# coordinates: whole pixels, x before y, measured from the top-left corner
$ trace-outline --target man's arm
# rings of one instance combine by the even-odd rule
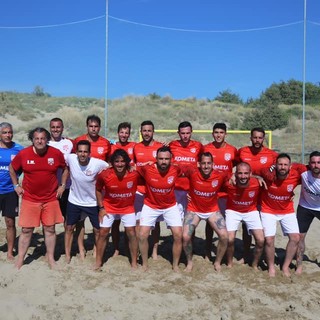
[[[22,187],[19,184],[17,173],[14,169],[10,163],[9,167],[9,171],[10,177],[12,181],[14,188],[15,192],[20,196],[22,195],[24,191]]]

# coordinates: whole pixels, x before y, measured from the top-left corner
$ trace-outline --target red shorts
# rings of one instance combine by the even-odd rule
[[[18,223],[20,227],[31,228],[40,226],[40,221],[43,226],[51,226],[59,223],[63,223],[64,219],[61,212],[58,199],[56,200],[44,203],[33,202],[22,199],[19,219],[19,223]]]

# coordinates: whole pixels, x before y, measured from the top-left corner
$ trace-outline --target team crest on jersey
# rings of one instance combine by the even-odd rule
[[[133,148],[128,148],[128,154],[133,154]]]
[[[255,195],[255,191],[250,191],[248,195],[249,195],[250,198],[253,198]]]
[[[127,181],[127,187],[128,189],[132,188],[133,184],[133,181],[129,181],[128,183]]]
[[[225,153],[224,158],[226,161],[230,161],[231,159],[231,154],[229,153]]]
[[[102,147],[98,147],[97,150],[98,154],[103,154],[104,150],[104,148]]]
[[[70,149],[69,148],[67,144],[65,146],[64,144],[62,148],[64,152],[65,150],[66,152]]]
[[[218,185],[218,180],[213,180],[212,183],[212,187],[217,187]]]
[[[155,151],[153,151],[152,155],[155,159],[156,157],[157,153],[156,149]]]
[[[169,176],[167,179],[168,184],[172,184],[174,180],[174,177],[173,176]]]
[[[191,148],[190,151],[192,153],[196,153],[196,148]]]
[[[261,157],[260,160],[261,165],[262,164],[266,164],[267,162],[267,157]]]
[[[53,164],[54,166],[54,158],[48,158],[48,164],[52,166]]]
[[[287,190],[288,192],[292,192],[294,188],[295,187],[291,184],[287,186]]]

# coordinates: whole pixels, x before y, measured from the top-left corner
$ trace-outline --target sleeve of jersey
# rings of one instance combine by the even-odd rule
[[[102,190],[104,187],[104,176],[106,173],[107,172],[103,171],[99,173],[97,177],[96,184],[96,188],[98,191],[102,191]]]
[[[292,163],[292,164],[291,168],[295,170],[300,174],[301,174],[306,171],[307,171],[307,166],[303,164],[297,163]]]
[[[22,159],[21,156],[21,152],[19,152],[14,158],[11,162],[12,167],[15,171],[19,171],[21,168],[21,163]]]

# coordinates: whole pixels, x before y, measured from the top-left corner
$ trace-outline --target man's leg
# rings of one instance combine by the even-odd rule
[[[69,263],[70,263],[71,259],[71,249],[72,245],[73,237],[74,230],[76,225],[66,225],[65,223],[65,250],[66,262]]]
[[[56,264],[54,257],[54,255],[56,240],[55,225],[51,225],[53,226],[43,226],[45,240],[46,250],[46,254],[50,268],[55,268]]]
[[[151,227],[149,226],[141,226],[140,224],[139,233],[139,247],[142,259],[142,267],[144,271],[147,271],[148,269],[148,250],[149,248],[148,239],[150,232]]]
[[[16,236],[16,230],[15,221],[15,217],[5,217],[6,229],[6,235],[8,251],[7,252],[7,259],[12,261],[14,258],[13,254],[14,244]]]
[[[259,261],[262,254],[265,240],[264,236],[263,229],[253,229],[255,230],[251,230],[251,232],[255,240],[255,247],[253,260],[252,265],[253,268],[256,269],[258,268]]]
[[[228,231],[228,245],[226,254],[227,260],[227,265],[229,268],[233,267],[233,263],[234,249],[234,243],[236,235],[236,231]]]
[[[96,244],[96,260],[95,264],[94,269],[98,269],[102,266],[103,262],[103,258],[105,250],[108,244],[108,236],[110,231],[110,227],[100,227]]]
[[[282,271],[284,275],[288,277],[291,275],[289,267],[297,251],[299,240],[299,233],[290,233],[288,234],[289,240],[286,249],[286,253],[284,262],[282,267]]]
[[[212,257],[211,253],[212,247],[213,234],[214,234],[213,230],[207,220],[205,228],[206,249],[205,258],[210,261]]]
[[[35,228],[22,228],[22,229],[21,233],[19,237],[18,250],[18,257],[16,261],[15,266],[18,270],[19,269],[22,267],[24,260],[24,258],[26,254],[29,247],[34,229]]]
[[[128,238],[129,242],[129,248],[131,259],[131,267],[133,268],[137,268],[137,259],[138,245],[138,241],[136,235],[135,228],[134,226],[132,227],[125,227],[126,234]]]
[[[119,251],[120,235],[120,229],[119,231],[120,224],[120,220],[115,220],[113,223],[111,230],[112,241],[114,248],[114,256],[118,256],[119,255]]]
[[[303,265],[303,260],[305,249],[305,241],[306,233],[300,233],[300,235],[297,252],[296,254],[296,258],[297,264],[296,274],[300,275],[302,272],[303,268],[302,263]]]
[[[84,260],[85,258],[86,252],[84,244],[85,228],[85,220],[83,220],[76,223],[76,235],[78,246],[80,256],[81,260]]]
[[[252,236],[248,234],[248,230],[245,223],[242,224],[242,228],[243,234],[242,233],[243,245],[243,263],[245,263],[249,260],[250,256],[250,250],[252,242]]]
[[[215,212],[209,217],[208,221],[213,229],[217,234],[219,238],[217,249],[217,252],[215,260],[214,265],[215,270],[219,272],[221,269],[221,263],[227,249],[228,243],[228,232],[227,232],[225,220],[220,212]]]
[[[188,211],[185,215],[184,219],[183,228],[183,247],[187,260],[187,265],[185,271],[190,272],[192,271],[193,265],[192,260],[193,254],[192,237],[194,233],[196,228],[200,221],[200,219],[195,213]]]
[[[270,277],[274,277],[276,272],[275,267],[275,262],[274,264],[275,258],[275,247],[274,243],[275,239],[275,236],[268,236],[266,237],[265,238],[265,250],[266,258],[268,266],[268,272]]]
[[[179,270],[179,262],[181,254],[182,248],[182,227],[171,227],[171,231],[173,236],[173,245],[172,250],[173,258],[172,269],[176,272],[180,271]]]
[[[155,261],[156,260],[158,259],[158,249],[160,237],[160,222],[156,222],[154,229],[151,230],[152,239],[153,241],[152,257]]]

